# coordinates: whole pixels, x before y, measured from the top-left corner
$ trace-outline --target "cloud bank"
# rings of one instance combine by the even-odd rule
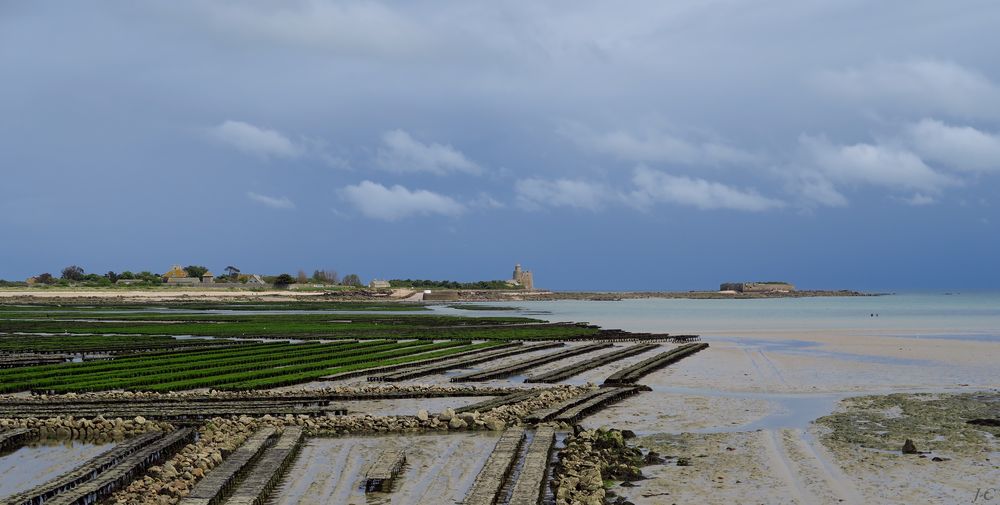
[[[435,215],[448,216],[458,216],[466,210],[464,205],[449,197],[426,190],[410,190],[400,185],[388,186],[366,180],[358,184],[346,186],[340,190],[341,196],[364,216],[385,221],[397,221],[406,217]]]
[[[425,144],[414,139],[410,134],[405,131],[397,129],[384,133],[382,137],[382,145],[377,152],[377,164],[385,170],[402,173],[424,172],[436,175],[443,175],[454,172],[458,172],[470,174],[479,174],[484,171],[480,166],[470,160],[463,154],[449,145],[434,143]]]
[[[275,130],[256,126],[245,122],[233,120],[227,120],[209,130],[210,137],[223,144],[236,149],[245,153],[265,158],[273,157],[284,158],[293,158],[304,154],[304,148],[296,144],[283,134]]]

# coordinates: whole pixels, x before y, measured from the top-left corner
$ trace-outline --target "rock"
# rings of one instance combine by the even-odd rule
[[[506,429],[506,423],[501,420],[493,418],[488,418],[485,423],[485,427],[489,430],[494,431],[500,431]]]
[[[658,452],[654,451],[650,451],[643,457],[643,465],[655,465],[664,464],[666,461]]]
[[[677,467],[678,466],[691,466],[691,461],[689,458],[685,457],[679,457],[676,462]]]
[[[454,416],[454,410],[449,408],[437,416],[438,421],[446,422],[450,421]]]
[[[429,414],[427,410],[423,409],[422,409],[417,412],[416,417],[421,421],[427,421],[429,418]]]
[[[911,439],[906,439],[902,447],[902,454],[918,454],[919,452],[916,447],[914,443]]]
[[[948,461],[951,459],[949,458],[934,456],[931,460],[935,462],[941,462]]]
[[[465,428],[467,425],[467,423],[461,419],[454,416],[448,423],[448,427],[455,430]]]

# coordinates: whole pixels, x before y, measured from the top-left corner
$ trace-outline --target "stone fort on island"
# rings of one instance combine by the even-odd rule
[[[521,264],[516,264],[513,273],[511,281],[509,281],[510,284],[522,287],[524,289],[529,291],[534,289],[533,280],[533,273],[530,271],[522,270]]]

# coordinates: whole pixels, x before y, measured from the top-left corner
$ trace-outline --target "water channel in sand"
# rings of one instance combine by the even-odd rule
[[[6,453],[0,453],[0,499],[32,488],[80,466],[90,459],[112,449],[116,445],[113,443],[97,444],[86,442],[68,441],[33,442]]]
[[[276,505],[331,503],[350,505],[436,505],[459,502],[464,498],[499,438],[499,433],[482,433],[470,432],[461,434],[319,438],[309,439],[269,504]],[[389,493],[365,493],[363,483],[365,474],[381,452],[404,449],[407,462]]]

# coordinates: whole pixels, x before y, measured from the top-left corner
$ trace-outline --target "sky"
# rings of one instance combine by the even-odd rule
[[[202,264],[217,272],[229,265],[264,274],[328,269],[370,278],[507,279],[515,262],[534,272],[537,287],[563,290],[710,290],[727,281],[788,280],[803,288],[885,290],[991,289],[1000,283],[1000,60],[996,56],[1000,3],[993,1],[734,0],[491,2],[447,1],[20,1],[0,0],[0,278],[16,280],[76,263],[89,272],[167,270],[173,264]]]

